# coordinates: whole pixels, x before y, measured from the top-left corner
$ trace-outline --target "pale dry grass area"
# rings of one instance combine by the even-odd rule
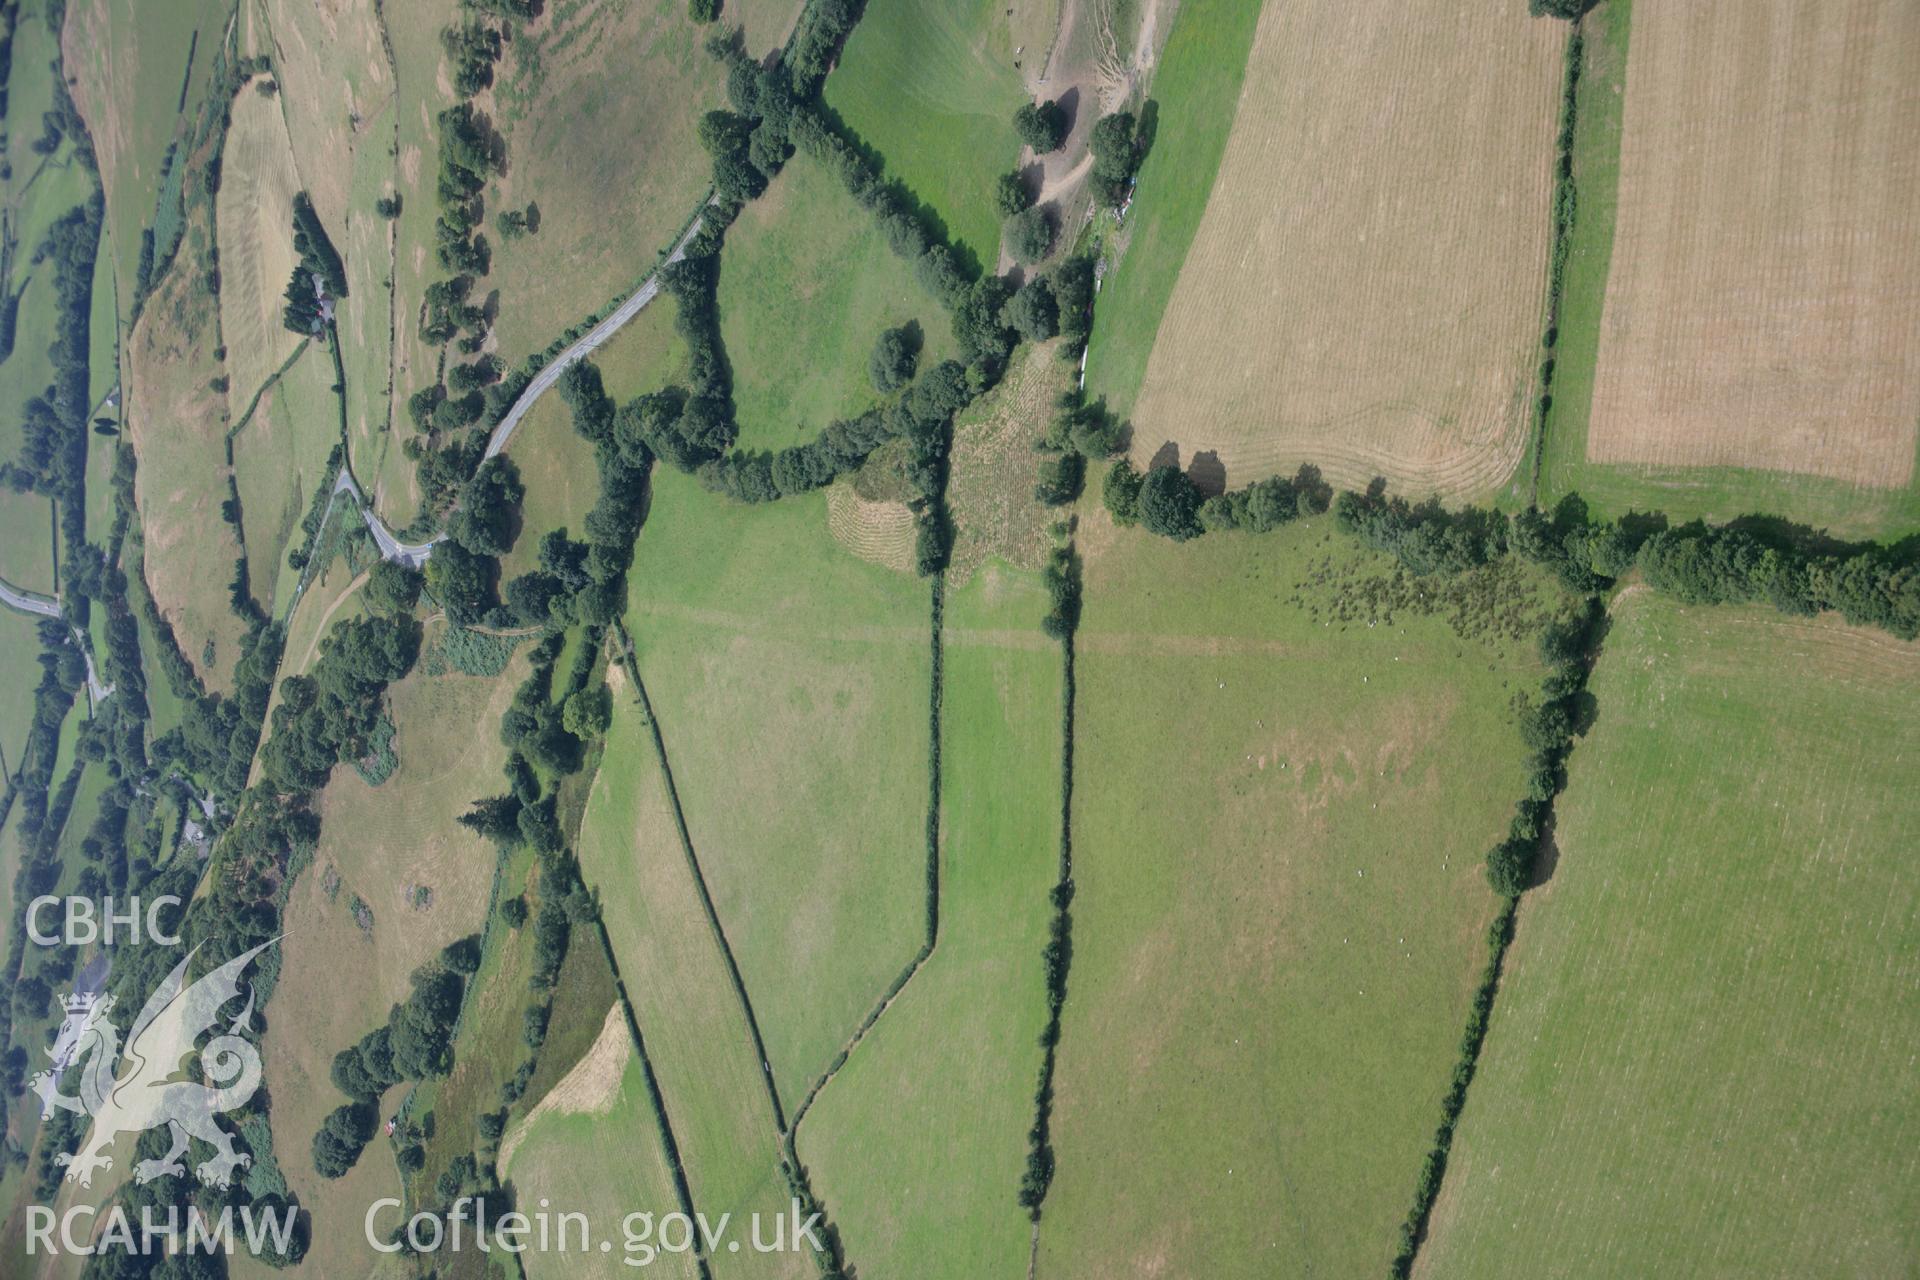
[[[840,481],[826,490],[826,514],[828,530],[837,542],[862,560],[896,571],[911,572],[915,564],[916,516],[904,503],[888,500],[870,500],[860,495],[851,483]]]
[[[365,1274],[373,1260],[357,1225],[374,1197],[393,1193],[399,1182],[386,1139],[376,1136],[351,1174],[332,1183],[316,1176],[309,1143],[326,1113],[344,1101],[328,1075],[333,1055],[387,1020],[391,1005],[407,996],[411,973],[452,940],[482,928],[496,856],[486,841],[451,820],[494,784],[505,750],[492,732],[473,729],[496,723],[526,665],[519,661],[494,681],[458,675],[428,677],[416,670],[388,691],[399,766],[385,784],[371,788],[347,765],[339,765],[317,801],[323,831],[312,864],[292,886],[285,915],[284,968],[263,1053],[277,1149],[291,1185],[317,1218],[340,1228],[315,1232],[314,1254],[324,1275]],[[353,911],[356,898],[372,912],[365,928]]]
[[[502,1142],[497,1160],[497,1168],[509,1168],[513,1155],[535,1124],[550,1112],[559,1115],[604,1115],[611,1111],[618,1096],[619,1086],[634,1052],[621,1004],[610,1005],[599,1032],[587,1053],[515,1126]]]
[[[150,297],[128,340],[126,420],[129,437],[143,462],[136,474],[136,500],[144,523],[146,575],[157,604],[172,625],[182,650],[211,689],[227,690],[245,627],[231,610],[225,589],[242,549],[232,527],[220,519],[220,505],[228,494],[224,447],[225,398],[211,386],[223,368],[212,356],[219,337],[215,320],[216,305],[193,266],[202,238],[210,232],[203,214],[194,215],[177,261]]]
[[[1233,128],[1203,219],[1159,328],[1133,415],[1135,460],[1145,461],[1174,441],[1185,464],[1196,453],[1216,452],[1232,486],[1315,462],[1335,484],[1361,485],[1378,473],[1407,490],[1467,498],[1491,492],[1514,470],[1525,448],[1548,246],[1551,169],[1565,27],[1518,19],[1502,6],[1363,0],[1349,5],[1268,5],[1260,19]]]
[[[991,557],[1025,569],[1043,565],[1049,545],[1048,525],[1066,514],[1045,508],[1033,497],[1044,455],[1033,448],[1051,420],[1057,395],[1072,385],[1072,366],[1060,360],[1056,343],[1030,346],[1002,383],[962,414],[954,426],[948,500],[956,531],[948,578],[953,586],[963,585]]]
[[[282,324],[283,295],[299,259],[292,242],[292,200],[300,185],[292,161],[291,144],[276,100],[254,91],[242,91],[233,104],[216,212],[222,276],[220,300],[222,331],[229,353],[229,414],[237,420],[269,377],[283,364],[301,339]]]
[[[1920,154],[1912,143],[1920,128],[1920,9],[1905,0],[1773,0],[1739,4],[1715,2],[1637,8],[1629,53],[1614,246],[1606,295],[1588,443],[1588,460],[1607,463],[1738,466],[1816,475],[1874,487],[1902,487],[1912,479],[1920,407]]]
[[[259,0],[269,35],[275,74],[281,85],[287,129],[294,139],[300,172],[318,214],[338,245],[345,245],[344,227],[350,217],[374,218],[370,208],[348,209],[354,154],[364,145],[386,150],[393,142],[391,127],[374,128],[382,108],[394,95],[395,77],[382,46],[379,18],[374,0]]]

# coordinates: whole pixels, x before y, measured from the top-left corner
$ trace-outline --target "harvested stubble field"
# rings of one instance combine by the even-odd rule
[[[918,517],[902,502],[891,498],[870,499],[860,493],[856,483],[841,480],[826,489],[827,520],[830,533],[841,546],[867,562],[901,573],[911,573],[914,569]]]
[[[755,1211],[769,1217],[784,1208],[789,1192],[779,1166],[778,1127],[743,1008],[699,899],[698,887],[684,853],[649,728],[620,666],[611,668],[617,711],[582,824],[579,845],[583,878],[599,892],[609,941],[661,1090],[696,1209],[715,1221],[722,1212],[743,1220]],[[734,1259],[714,1258],[715,1275],[810,1275],[811,1263],[792,1255],[783,1269],[768,1259]],[[634,1104],[644,1119],[631,1130],[634,1146],[658,1151],[660,1135],[644,1095]]]
[[[1920,279],[1920,160],[1910,143],[1920,125],[1920,90],[1910,72],[1920,54],[1920,9],[1899,0],[1769,0],[1761,4],[1642,5],[1635,15],[1629,57],[1614,239],[1586,452],[1588,461],[1649,467],[1724,466],[1797,473],[1880,489],[1910,484],[1920,435]]]
[[[1013,1196],[1024,1163],[1047,1006],[1039,957],[1052,918],[1048,895],[1058,875],[1062,651],[1037,628],[1049,604],[1034,575],[989,568],[948,599],[946,618],[940,938],[935,951],[819,1095],[799,1130],[798,1147],[861,1275],[921,1277],[1017,1276],[1026,1266],[1031,1226]]]
[[[930,659],[928,588],[922,581],[862,562],[838,547],[827,532],[824,496],[811,495],[748,508],[703,491],[695,480],[657,468],[651,514],[637,545],[628,612],[640,670],[658,715],[692,838],[755,1005],[784,1103],[793,1106],[917,950],[923,937]]]
[[[1152,80],[1153,97],[1160,105],[1155,144],[1141,163],[1135,201],[1123,229],[1103,246],[1108,267],[1088,344],[1087,389],[1090,396],[1105,396],[1115,412],[1128,413],[1138,393],[1159,324],[1204,214],[1228,138],[1260,7],[1229,0],[1182,0]]]
[[[1920,749],[1920,649],[1838,624],[1751,610],[1690,609],[1644,591],[1621,596],[1591,686],[1599,718],[1572,755],[1551,877],[1526,897],[1477,1076],[1465,1107],[1421,1266],[1426,1275],[1902,1275],[1920,1266],[1920,1111],[1912,1085],[1913,1047],[1920,1034],[1920,908],[1910,859],[1920,803],[1912,778]]]
[[[292,201],[300,186],[286,128],[276,99],[245,89],[235,101],[223,161],[223,178],[217,201],[217,227],[221,258],[221,332],[228,348],[229,414],[237,420],[302,339],[285,328],[281,317],[285,292],[298,258],[293,246]]]
[[[1261,15],[1233,128],[1204,216],[1160,325],[1133,414],[1135,457],[1142,462],[1173,441],[1183,457],[1216,451],[1232,486],[1313,461],[1335,483],[1358,487],[1382,473],[1404,490],[1467,498],[1488,495],[1512,473],[1525,450],[1549,237],[1549,192],[1565,28],[1487,5],[1463,11],[1444,0],[1370,1],[1344,6],[1268,6]]]
[[[1262,1277],[1385,1273],[1450,1075],[1497,902],[1482,878],[1482,853],[1505,829],[1525,771],[1509,700],[1541,678],[1528,621],[1553,598],[1531,572],[1510,566],[1503,624],[1474,639],[1408,607],[1340,610],[1337,602],[1380,599],[1394,566],[1333,535],[1324,516],[1267,536],[1217,535],[1187,547],[1109,526],[1098,513],[1082,521],[1088,580],[1077,662],[1073,944],[1053,1125],[1059,1168],[1041,1220],[1039,1275],[1057,1277],[1163,1274]]]

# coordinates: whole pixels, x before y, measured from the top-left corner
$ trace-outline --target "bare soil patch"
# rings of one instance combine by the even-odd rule
[[[549,1112],[560,1114],[604,1114],[611,1110],[633,1049],[622,1007],[616,1003],[608,1009],[600,1031],[586,1055],[561,1079],[517,1125],[501,1144],[497,1167],[509,1168],[513,1154],[536,1123]]]

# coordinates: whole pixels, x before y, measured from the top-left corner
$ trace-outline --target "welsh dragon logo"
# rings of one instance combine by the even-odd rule
[[[234,1150],[233,1138],[214,1123],[217,1114],[244,1106],[260,1085],[261,1065],[257,1049],[239,1034],[249,1027],[255,999],[249,983],[244,1006],[229,1025],[200,1049],[200,1066],[212,1085],[179,1078],[182,1063],[203,1033],[215,1029],[222,1008],[241,995],[240,973],[272,940],[248,951],[187,985],[184,977],[197,948],[182,959],[146,1002],[129,1030],[123,1057],[132,1070],[123,1076],[116,1074],[123,1053],[117,1031],[108,1017],[114,997],[75,992],[63,1001],[67,1017],[49,1054],[54,1066],[35,1075],[29,1085],[42,1102],[44,1120],[57,1108],[93,1117],[89,1137],[78,1155],[59,1155],[67,1181],[89,1187],[95,1169],[112,1169],[110,1149],[118,1135],[169,1126],[172,1148],[160,1159],[138,1161],[133,1172],[141,1184],[165,1174],[186,1175],[182,1158],[192,1137],[214,1146],[216,1154],[195,1168],[200,1183],[226,1188],[236,1169],[250,1164],[251,1156]],[[59,1091],[59,1076],[84,1056],[77,1097]]]

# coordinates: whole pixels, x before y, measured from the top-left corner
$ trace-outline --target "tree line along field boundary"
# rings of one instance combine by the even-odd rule
[[[1549,258],[1542,321],[1541,357],[1536,376],[1536,393],[1533,402],[1527,501],[1537,507],[1553,403],[1553,387],[1557,364],[1565,280],[1578,213],[1578,193],[1575,178],[1574,153],[1578,114],[1579,88],[1585,62],[1585,41],[1581,17],[1570,22],[1564,57],[1564,77],[1554,165]]]

